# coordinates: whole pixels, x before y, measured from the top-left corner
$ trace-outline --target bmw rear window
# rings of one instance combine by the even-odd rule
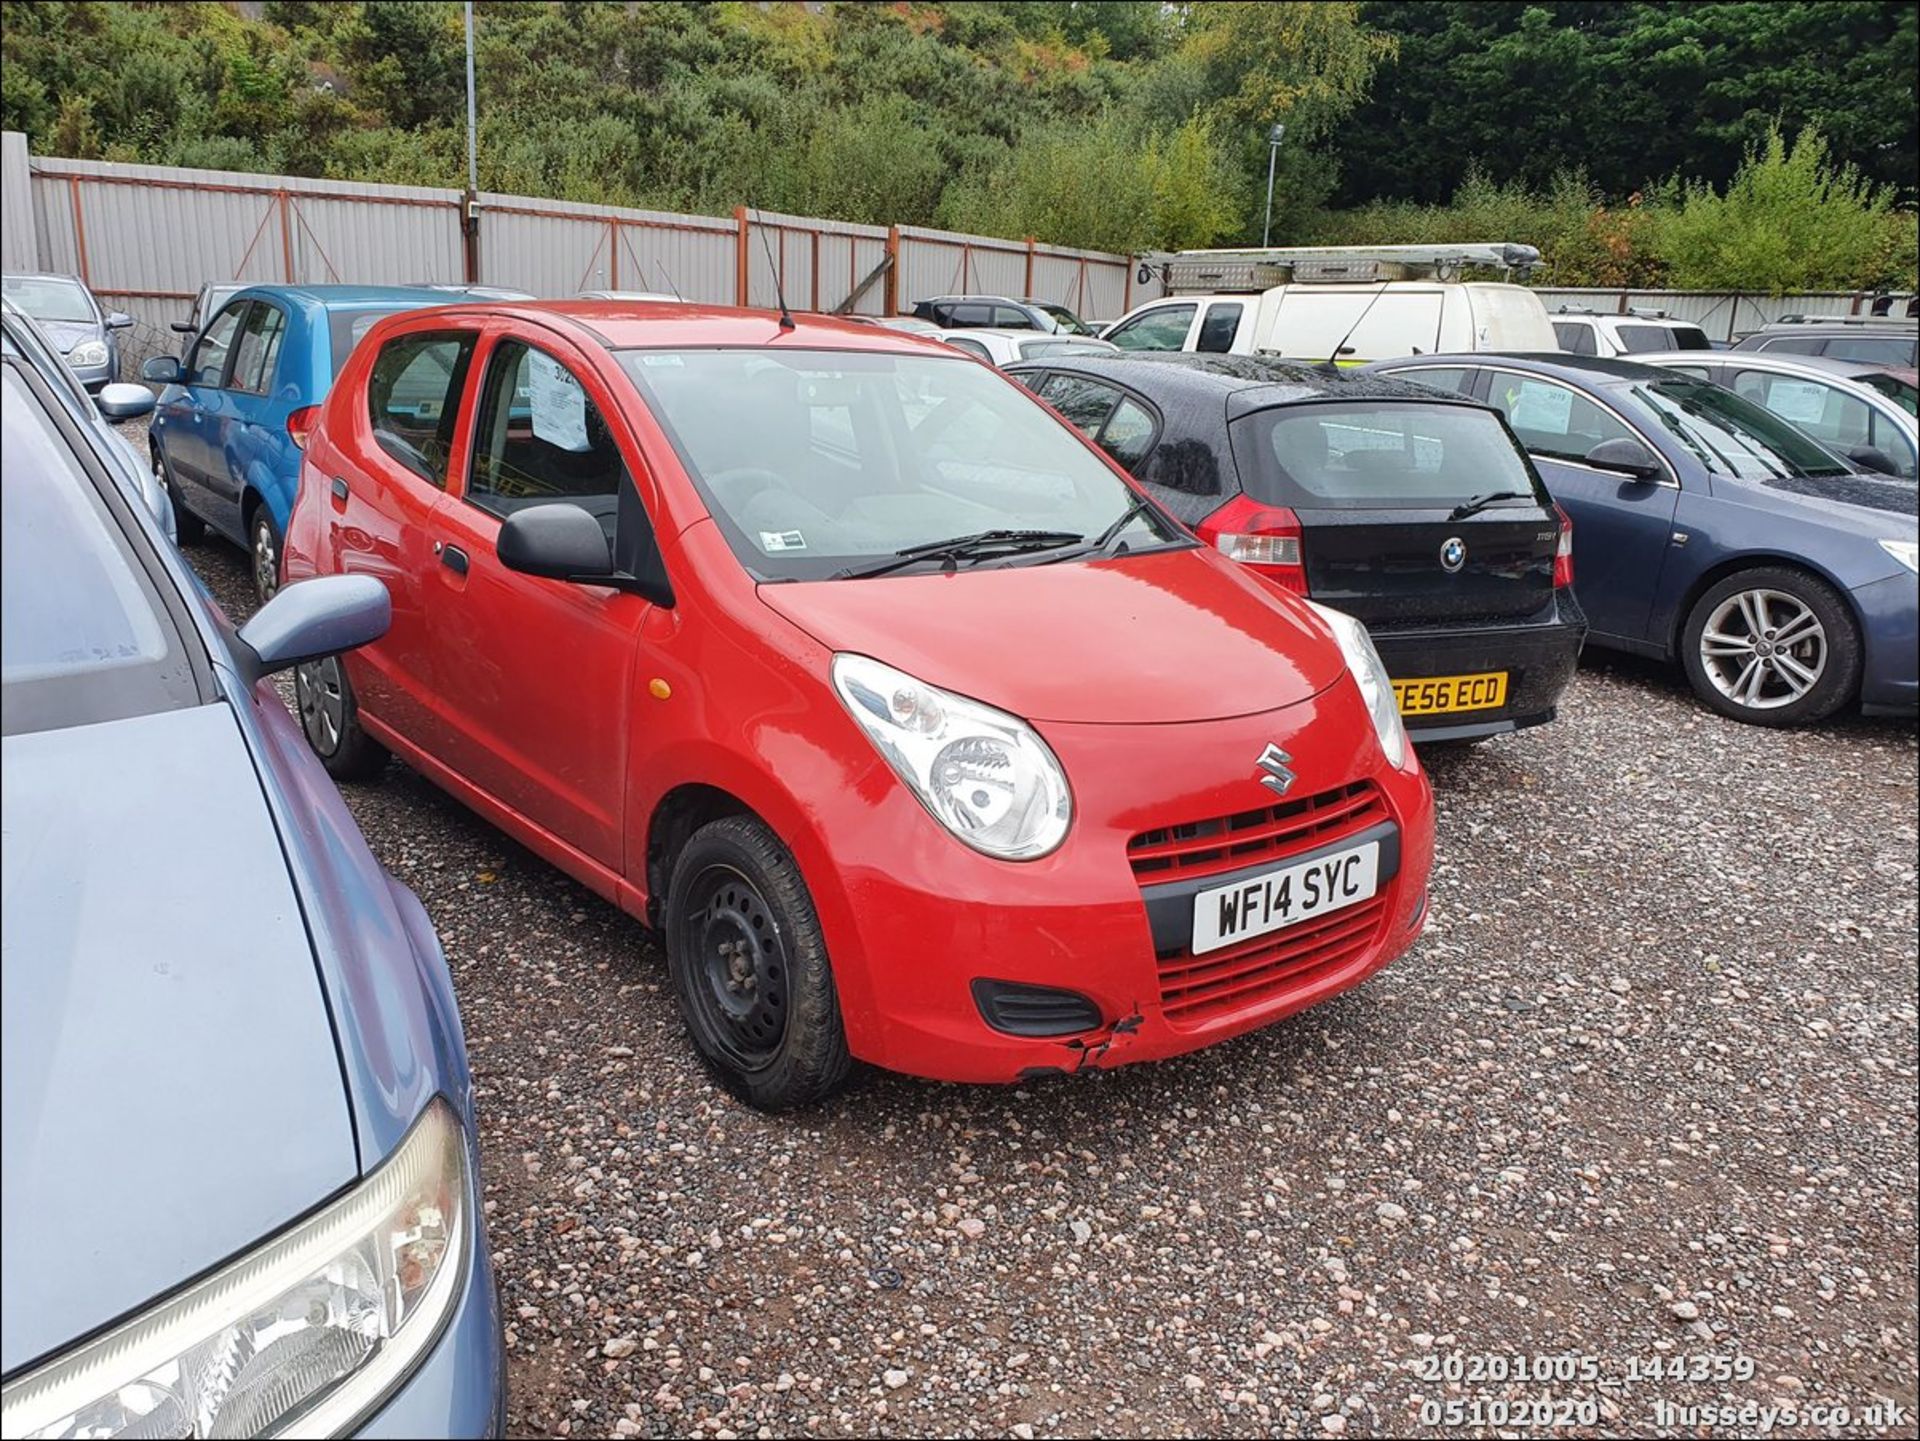
[[[1494,492],[1517,492],[1546,503],[1527,459],[1493,412],[1475,406],[1368,402],[1282,405],[1242,417],[1231,425],[1234,452],[1247,493],[1261,503],[1304,509],[1427,509],[1447,507]]]

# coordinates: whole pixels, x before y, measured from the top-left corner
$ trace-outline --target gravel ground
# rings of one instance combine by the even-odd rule
[[[867,1073],[837,1102],[796,1120],[757,1116],[711,1085],[681,1038],[658,949],[643,930],[400,767],[346,794],[377,855],[425,900],[449,952],[478,1083],[489,1216],[511,1347],[510,1428],[518,1435],[1401,1435],[1449,1433],[1422,1404],[1550,1398],[1599,1408],[1588,1434],[1751,1434],[1756,1422],[1698,1431],[1657,1417],[1654,1404],[1850,1405],[1849,1425],[1782,1425],[1782,1434],[1913,1434],[1916,1377],[1916,743],[1914,726],[1849,720],[1817,732],[1773,734],[1710,716],[1664,667],[1598,657],[1582,670],[1556,726],[1431,761],[1441,818],[1431,926],[1417,949],[1357,992],[1267,1031],[1189,1058],[1023,1089],[971,1089]],[[1598,1381],[1437,1381],[1421,1368],[1514,1353],[1594,1357]],[[243,557],[218,542],[188,552],[229,606],[246,602]],[[1657,1358],[1751,1358],[1751,1379],[1647,1379]],[[1907,1407],[1906,1421],[1861,1422],[1876,1399]],[[1457,1415],[1462,1431],[1496,1430],[1485,1410]]]

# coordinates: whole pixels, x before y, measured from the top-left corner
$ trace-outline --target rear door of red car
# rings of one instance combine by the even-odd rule
[[[617,873],[624,868],[624,785],[638,639],[652,604],[632,593],[509,572],[496,555],[502,521],[519,509],[550,503],[576,504],[600,521],[612,546],[618,526],[635,522],[637,457],[614,400],[584,354],[556,330],[502,321],[490,327],[464,423],[461,473],[433,515],[435,559],[427,587],[437,686],[450,726],[438,755],[479,788],[562,843]]]
[[[445,733],[444,705],[435,687],[439,648],[431,635],[426,603],[436,567],[431,523],[455,460],[455,425],[480,334],[479,326],[439,322],[430,328],[410,329],[381,343],[366,369],[353,366],[328,411],[328,423],[315,433],[310,466],[303,468],[303,485],[324,484],[326,495],[303,497],[303,509],[317,501],[325,522],[316,564],[319,572],[372,574],[386,585],[392,602],[392,625],[378,642],[350,653],[346,661],[362,713],[433,755]]]

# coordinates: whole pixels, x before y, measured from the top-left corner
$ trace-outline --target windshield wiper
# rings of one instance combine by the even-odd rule
[[[835,579],[871,578],[901,569],[921,561],[937,559],[952,562],[964,559],[978,560],[1084,543],[1086,536],[1075,532],[1026,529],[992,529],[968,535],[922,543],[895,551],[891,559],[867,568],[848,567],[833,574]]]
[[[1455,521],[1464,519],[1485,509],[1496,502],[1504,500],[1523,500],[1532,501],[1537,498],[1529,492],[1504,491],[1506,492],[1492,492],[1474,497],[1458,505],[1450,512],[1449,521]]]
[[[1121,514],[1097,536],[1083,545],[1048,558],[1043,565],[1090,556],[1102,557],[1117,553],[1126,547],[1118,539],[1131,522],[1150,509],[1149,499],[1143,494],[1135,493]]]

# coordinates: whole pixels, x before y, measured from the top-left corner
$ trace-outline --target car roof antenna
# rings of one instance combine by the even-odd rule
[[[1347,343],[1353,336],[1384,292],[1390,282],[1382,281],[1380,285],[1349,329],[1339,340],[1326,360],[1320,363],[1319,368],[1338,375],[1338,356],[1349,349]]]
[[[792,330],[797,328],[784,296],[784,291],[780,268],[775,261],[770,243],[767,239],[767,229],[756,206],[753,211],[755,224],[760,230],[763,245],[773,276],[780,313],[779,325],[782,330]]]

